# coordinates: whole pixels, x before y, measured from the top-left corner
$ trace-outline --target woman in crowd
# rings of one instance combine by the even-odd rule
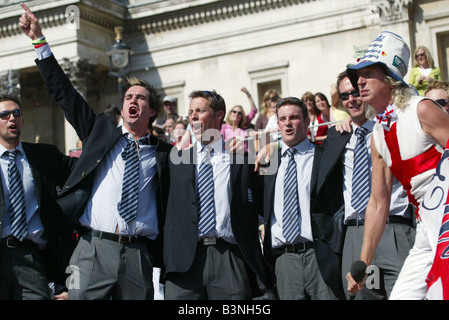
[[[414,53],[414,66],[410,71],[409,80],[409,84],[416,88],[420,96],[425,96],[425,91],[428,85],[435,80],[441,80],[441,72],[440,68],[436,67],[433,59],[428,48],[424,46],[419,46]]]

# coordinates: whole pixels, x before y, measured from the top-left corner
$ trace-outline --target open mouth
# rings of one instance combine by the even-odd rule
[[[137,115],[139,111],[137,107],[133,106],[129,107],[129,108],[128,112],[130,116],[135,116]]]
[[[198,123],[193,123],[192,126],[192,130],[194,134],[196,134],[201,133],[201,129],[202,125],[201,122],[196,122]]]

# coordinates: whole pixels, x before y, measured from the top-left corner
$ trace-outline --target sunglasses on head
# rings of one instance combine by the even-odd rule
[[[14,117],[17,118],[21,117],[22,113],[22,111],[18,109],[16,109],[12,111],[5,110],[0,112],[0,118],[3,119],[9,119],[9,118],[12,113]]]
[[[203,93],[209,96],[212,96],[214,100],[217,105],[218,108],[220,106],[220,104],[217,97],[215,93],[210,91],[203,91]]]
[[[445,99],[438,99],[434,101],[440,105],[440,106],[445,107],[447,104],[448,106],[449,100]]]
[[[354,90],[350,92],[341,92],[339,95],[340,100],[345,101],[349,99],[350,95],[351,95],[356,98],[360,96],[360,94],[358,90]]]

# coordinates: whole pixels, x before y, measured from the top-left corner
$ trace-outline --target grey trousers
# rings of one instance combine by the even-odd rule
[[[207,245],[198,244],[196,255],[192,266],[186,273],[170,273],[166,275],[165,292],[165,300],[245,300],[252,299],[253,295],[246,264],[239,248],[235,245],[220,243],[214,245]]]
[[[362,291],[358,292],[355,297],[355,300],[383,300],[388,299],[406,258],[414,243],[415,235],[415,231],[412,227],[405,224],[394,223],[386,224],[385,230],[380,241],[370,268],[369,276]],[[348,226],[346,232],[345,240],[343,249],[342,272],[342,277],[343,285],[347,298],[349,298],[349,294],[347,290],[347,283],[346,276],[350,269],[353,262],[360,259],[361,249],[363,241],[364,226]]]
[[[44,258],[39,250],[35,246],[29,245],[18,246],[17,248],[8,248],[3,242],[0,246],[0,300],[47,300],[51,299],[50,290],[48,284]]]
[[[71,279],[68,292],[69,296],[69,300],[101,300],[105,299],[130,300],[152,300],[154,296],[152,277],[152,265],[150,259],[150,254],[145,243],[127,244],[123,244],[110,240],[85,235],[81,236],[78,244],[70,260],[70,266],[72,270]]]
[[[310,248],[304,252],[296,253],[285,253],[276,258],[275,265],[276,284],[279,297],[282,300],[340,300],[333,290],[327,286],[322,277],[316,259],[314,249]]]

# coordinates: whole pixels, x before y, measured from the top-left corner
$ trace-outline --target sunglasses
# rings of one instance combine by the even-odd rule
[[[438,99],[434,101],[440,105],[440,106],[445,107],[447,104],[448,106],[449,100],[445,99]]]
[[[279,98],[278,96],[272,96],[274,97],[270,97],[266,100],[268,100],[272,102],[276,102],[280,99]]]
[[[243,115],[243,113],[239,111],[234,110],[230,111],[235,114],[237,114],[241,116]]]
[[[21,117],[22,113],[22,111],[18,109],[16,109],[12,111],[5,110],[0,112],[0,118],[3,119],[9,119],[11,114],[13,114],[14,117],[17,118]]]
[[[355,98],[359,97],[360,95],[359,91],[358,90],[354,90],[350,92],[341,92],[339,95],[340,100],[345,101],[349,99],[350,95],[351,95]]]
[[[418,54],[417,53],[416,58],[420,57],[425,56],[425,53],[420,53],[422,54]]]

